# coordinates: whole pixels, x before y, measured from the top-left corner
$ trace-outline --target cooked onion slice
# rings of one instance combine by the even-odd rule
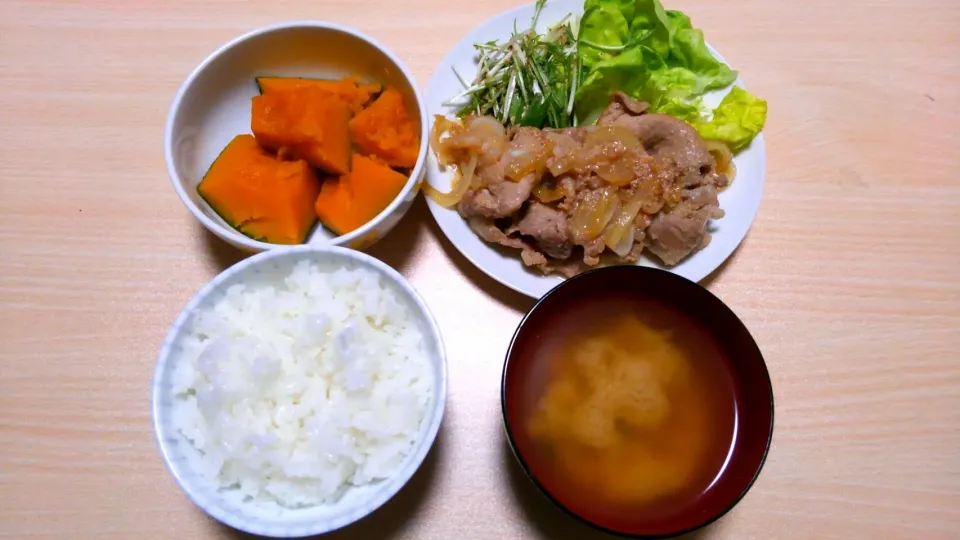
[[[627,229],[627,233],[622,236],[616,244],[608,247],[616,254],[620,257],[626,257],[630,252],[632,250],[635,238],[635,230],[632,226]]]
[[[554,185],[550,186],[540,183],[534,188],[533,193],[536,198],[542,202],[547,203],[559,200],[565,196],[564,191],[558,186]]]
[[[503,125],[493,118],[486,116],[470,116],[466,121],[466,131],[470,136],[475,138],[479,143],[478,145],[483,153],[488,155],[492,158],[498,158],[505,148],[507,141],[506,131]]]
[[[602,233],[618,209],[619,203],[615,188],[607,187],[589,192],[577,202],[568,224],[571,234],[576,243],[581,244],[596,238]]]
[[[458,204],[460,200],[470,187],[473,182],[474,174],[478,158],[477,153],[471,153],[468,163],[462,169],[462,175],[458,174],[454,177],[451,191],[446,193],[438,190],[427,182],[423,183],[423,190],[426,195],[445,208],[451,208]]]
[[[736,175],[736,167],[732,153],[726,144],[716,141],[706,140],[706,145],[708,150],[716,162],[716,168],[717,172],[726,175],[728,179],[728,185],[733,182]]]
[[[548,169],[553,176],[557,177],[569,171],[581,166],[579,159],[579,143],[570,136],[561,133],[551,132],[546,132],[545,136],[548,142],[549,150],[549,157],[547,161]]]
[[[447,141],[454,135],[462,131],[462,125],[441,115],[434,115],[434,122],[431,132],[430,143],[438,159],[440,165],[445,167],[455,163],[455,157]]]
[[[525,176],[532,173],[537,173],[538,179],[545,166],[545,157],[538,153],[525,148],[519,148],[508,151],[508,160],[503,172],[507,178],[515,182],[519,181]]]
[[[642,208],[645,194],[642,188],[638,187],[631,196],[627,203],[621,207],[604,231],[604,242],[606,246],[622,257],[626,255],[632,247],[634,236],[634,220]],[[625,244],[630,244],[625,248]]]
[[[553,144],[547,139],[529,141],[523,146],[515,147],[507,151],[504,172],[505,176],[516,183],[530,174],[534,174],[537,181],[542,177],[547,165],[548,157],[552,154],[549,147]]]
[[[607,126],[597,126],[590,130],[585,137],[583,146],[586,148],[595,147],[603,147],[606,152],[621,153],[628,151],[643,153],[643,147],[638,138],[628,129],[624,127],[615,125],[609,125]]]
[[[599,176],[609,184],[618,187],[628,185],[636,176],[634,168],[634,160],[629,158],[628,156],[624,156],[623,158],[609,162],[598,164],[596,171]]]

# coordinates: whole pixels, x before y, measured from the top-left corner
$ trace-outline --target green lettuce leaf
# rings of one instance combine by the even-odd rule
[[[711,90],[723,88],[733,83],[736,79],[737,73],[728,66],[715,58],[710,52],[704,40],[702,31],[692,27],[689,17],[678,11],[667,11],[668,17],[673,24],[669,62],[688,70],[696,77],[695,92],[700,93]]]
[[[649,76],[649,71],[636,68],[643,63],[643,52],[640,46],[625,49],[622,53],[596,63],[590,70],[579,87],[575,99],[575,104],[580,124],[593,123],[609,102],[609,96],[615,91],[622,91],[630,95],[639,95],[643,90]]]
[[[763,128],[767,113],[767,102],[754,96],[740,87],[733,87],[717,108],[713,112],[713,118],[708,122],[694,124],[701,136],[705,139],[723,142],[735,152],[745,148]]]
[[[606,106],[613,91],[622,91],[633,97],[649,102],[653,111],[673,115],[695,125],[702,125],[711,113],[701,98],[706,92],[727,87],[736,80],[737,73],[728,66],[714,58],[707,47],[701,31],[692,27],[689,17],[678,11],[665,10],[658,0],[586,0],[584,13],[580,23],[578,52],[581,69],[581,81],[575,99],[578,122],[582,124],[594,121]]]
[[[629,22],[623,14],[627,4],[631,4],[634,0],[608,0],[604,2],[598,2],[594,0],[588,0],[585,4],[585,12],[580,22],[579,38],[583,39],[585,35],[593,43],[602,47],[621,48],[627,43],[630,37]],[[581,66],[589,70],[602,61],[610,58],[614,55],[605,53],[601,47],[580,47],[578,52]]]

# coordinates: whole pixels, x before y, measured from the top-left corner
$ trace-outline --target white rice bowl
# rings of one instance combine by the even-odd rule
[[[419,298],[397,273],[366,255],[339,248],[302,248],[260,254],[224,272],[194,298],[175,323],[159,359],[154,391],[154,416],[161,448],[175,477],[195,502],[219,520],[248,532],[278,536],[299,536],[330,531],[355,520],[381,505],[409,479],[431,446],[442,416],[446,377],[442,348],[435,324]]]

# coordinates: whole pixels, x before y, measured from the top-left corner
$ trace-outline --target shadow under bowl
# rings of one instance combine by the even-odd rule
[[[746,494],[760,473],[772,441],[774,410],[772,384],[761,351],[745,326],[732,310],[706,289],[693,282],[664,270],[634,266],[615,266],[586,272],[564,282],[542,297],[525,316],[518,327],[508,350],[502,377],[501,406],[509,444],[525,473],[543,494],[566,513],[602,531],[630,538],[669,538],[685,534],[710,524],[732,509]],[[528,381],[542,373],[536,366],[541,348],[564,327],[556,324],[558,315],[576,313],[588,298],[607,295],[639,302],[655,302],[678,312],[709,335],[725,358],[736,400],[735,426],[731,451],[718,477],[700,496],[654,518],[640,513],[601,517],[585,508],[583,504],[556,487],[560,481],[536,450],[536,443],[524,433],[529,407]]]

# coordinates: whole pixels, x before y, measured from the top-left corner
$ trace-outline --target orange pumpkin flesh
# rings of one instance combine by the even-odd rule
[[[345,102],[353,113],[359,112],[370,101],[371,97],[381,91],[381,86],[377,84],[362,84],[357,77],[348,77],[338,80],[333,80],[287,77],[257,77],[256,82],[261,94],[267,94],[291,91],[307,87],[316,88],[327,92],[336,95]]]
[[[357,229],[374,218],[388,206],[396,198],[408,181],[408,177],[394,170],[384,163],[355,153],[352,158],[351,173],[337,178],[328,178],[323,184],[315,203],[316,214],[324,225],[340,236]]]
[[[363,154],[374,156],[395,167],[414,168],[419,154],[420,144],[417,124],[411,119],[402,96],[395,88],[387,87],[371,105],[357,114],[350,122],[350,132],[354,142]]]
[[[320,192],[320,182],[311,168],[304,160],[282,161],[263,149],[251,135],[238,135],[227,146],[213,163],[197,188],[199,195],[230,225],[251,238],[277,244],[294,244],[303,243],[308,232],[316,220],[313,203]]]
[[[252,130],[258,142],[267,149],[291,154],[330,174],[342,175],[349,171],[350,163],[351,143],[349,134],[350,108],[335,94],[313,87],[303,87],[298,89],[255,96],[252,100]]]

